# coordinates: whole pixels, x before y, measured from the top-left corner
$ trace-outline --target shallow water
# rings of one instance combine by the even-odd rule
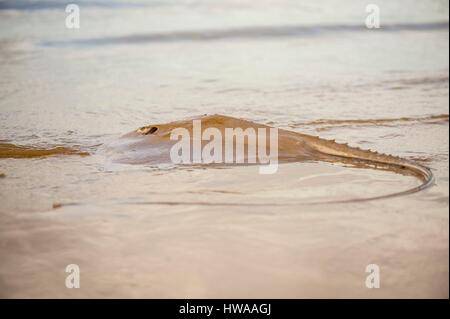
[[[448,1],[380,1],[383,30],[364,29],[365,2],[310,1],[177,1],[81,2],[81,29],[66,30],[64,6],[59,2],[2,1],[0,7],[0,143],[46,148],[61,146],[89,152],[92,156],[59,156],[25,159],[0,158],[0,297],[448,297],[448,95]],[[277,175],[259,175],[256,167],[198,168],[156,167],[113,163],[96,152],[97,147],[141,126],[215,113],[243,118],[416,160],[434,170],[436,186],[410,196],[367,202],[340,204],[306,204],[393,193],[420,184],[415,178],[385,172],[320,163],[294,163],[281,165]],[[66,265],[75,263],[81,267],[81,289],[67,289],[64,284]],[[381,289],[365,288],[365,267],[372,262],[381,266]]]

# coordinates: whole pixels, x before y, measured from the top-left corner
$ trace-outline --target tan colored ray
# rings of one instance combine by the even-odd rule
[[[278,129],[278,162],[320,161],[345,164],[360,168],[370,168],[390,171],[419,178],[423,182],[420,186],[393,194],[381,196],[375,198],[384,198],[417,192],[432,185],[434,180],[432,172],[427,168],[411,161],[394,156],[348,146],[347,144],[339,144],[332,140],[326,140],[318,137],[286,130]],[[133,151],[158,150],[156,154],[135,160],[131,157],[124,157],[122,162],[135,163],[160,163],[169,161],[169,148],[176,142],[170,140],[170,132],[177,128],[184,128],[190,131],[192,138],[193,119],[161,124],[152,124],[138,129],[127,134],[122,137],[127,143],[121,144],[121,148],[132,148]],[[226,128],[235,128],[239,127],[243,129],[250,128],[269,128],[269,126],[231,117],[219,115],[210,115],[196,118],[201,120],[203,130],[210,127],[218,128],[223,133]]]

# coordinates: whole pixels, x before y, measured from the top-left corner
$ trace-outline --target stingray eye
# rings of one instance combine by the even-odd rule
[[[157,127],[152,127],[144,134],[146,135],[155,133],[158,129]]]

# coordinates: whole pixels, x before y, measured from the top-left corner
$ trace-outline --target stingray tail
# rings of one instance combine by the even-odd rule
[[[404,175],[414,176],[420,179],[422,183],[415,187],[390,194],[373,197],[350,200],[346,200],[346,202],[371,200],[395,197],[415,193],[428,188],[434,184],[435,180],[433,173],[429,168],[408,160],[394,156],[349,146],[346,144],[340,144],[330,141],[316,138],[317,150],[326,156],[330,156],[330,162],[340,162],[344,164],[349,164],[354,167],[365,168],[371,168],[381,170],[392,171]]]

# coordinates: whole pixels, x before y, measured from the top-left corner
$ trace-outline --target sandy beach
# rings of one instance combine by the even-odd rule
[[[365,28],[365,4],[355,0],[338,6],[335,1],[219,1],[193,1],[175,0],[163,4],[153,1],[118,2],[81,2],[81,27],[75,31],[64,26],[65,12],[63,2],[2,1],[0,10],[0,298],[448,298],[449,266],[449,245],[448,1],[379,1],[384,29]],[[262,175],[255,165],[217,167],[201,165],[195,167],[137,161],[123,164],[102,149],[117,142],[123,135],[151,124],[182,120],[205,114],[221,114],[393,155],[430,168],[435,178],[433,186],[414,194],[370,201],[342,202],[354,198],[377,197],[416,187],[422,182],[416,177],[393,172],[314,160],[280,164],[276,174]],[[80,289],[68,289],[65,284],[69,264],[80,266]],[[368,289],[366,266],[374,263],[380,267],[380,288]]]

